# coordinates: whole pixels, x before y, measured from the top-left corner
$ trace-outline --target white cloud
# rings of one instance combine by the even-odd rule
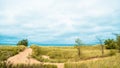
[[[73,44],[75,36],[76,37],[82,37],[83,40],[88,40],[86,39],[89,35],[91,39],[92,38],[93,37],[93,41],[95,39],[93,36],[91,37],[91,35],[94,35],[97,33],[119,31],[119,29],[116,24],[120,24],[119,22],[120,21],[115,19],[117,14],[114,12],[118,9],[118,13],[120,9],[119,6],[119,1],[117,0],[111,1],[113,0],[105,0],[107,1],[101,0],[22,0],[18,1],[14,0],[4,0],[2,5],[1,3],[0,7],[1,5],[3,9],[0,8],[0,33],[3,34],[7,35],[28,37],[32,41],[40,41],[41,43],[46,41],[47,42],[54,40],[57,42],[61,41],[61,40],[66,42],[63,43],[69,43],[69,39]],[[107,23],[113,23],[116,22],[116,23],[114,26]],[[114,19],[110,16],[114,16],[115,17]],[[110,20],[114,21],[114,22],[108,21]],[[69,37],[66,36],[69,35]]]

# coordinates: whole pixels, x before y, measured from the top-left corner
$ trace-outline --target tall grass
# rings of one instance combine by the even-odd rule
[[[65,63],[64,68],[120,68],[120,54],[116,54],[118,55],[114,55],[114,56],[101,59],[88,61],[80,62],[71,62]]]
[[[7,62],[0,62],[0,68],[57,68],[57,66],[55,65],[50,65],[46,64],[48,65],[38,64],[16,64],[16,65],[5,63]]]
[[[72,52],[76,53],[73,47],[49,47],[35,46],[31,46],[32,50],[33,48],[33,53],[32,54],[33,58],[35,58],[40,61],[47,62],[64,62],[71,58],[72,58],[76,55],[72,53]],[[42,58],[42,55],[46,55],[50,57],[50,59],[46,59]]]
[[[4,61],[8,59],[9,57],[14,56],[14,55],[19,53],[19,52],[24,50],[26,47],[24,46],[0,46],[0,61]]]
[[[84,59],[86,59],[94,57],[100,57],[101,55],[101,49],[100,48],[102,47],[98,46],[81,46],[81,50],[82,54],[79,59],[78,55],[77,57],[77,49],[73,47],[50,47],[36,46],[34,45],[30,47],[33,49],[33,53],[32,54],[33,58],[35,58],[40,61],[45,62],[59,62],[74,61],[78,61]],[[46,55],[50,57],[50,59],[45,59],[40,56],[45,55]],[[103,55],[108,55],[109,51],[110,50],[105,50],[105,54]]]

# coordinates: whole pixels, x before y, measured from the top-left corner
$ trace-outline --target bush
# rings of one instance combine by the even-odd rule
[[[23,40],[18,41],[17,45],[21,45],[28,46],[28,40],[27,39],[23,39]]]
[[[119,51],[120,54],[120,35],[118,35],[116,39],[117,41],[116,40],[117,46],[117,48]]]
[[[117,53],[113,50],[109,50],[111,51],[107,54],[110,56],[112,56],[116,54]]]
[[[105,45],[106,49],[116,49],[117,47],[117,46],[116,42],[112,39],[108,39],[104,41],[104,43],[106,46]]]

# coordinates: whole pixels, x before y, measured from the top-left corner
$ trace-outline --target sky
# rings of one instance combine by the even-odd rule
[[[26,39],[31,43],[48,44],[72,44],[76,43],[74,42],[76,38],[80,38],[83,42],[83,43],[90,44],[94,44],[98,43],[98,40],[95,38],[98,37],[102,39],[111,38],[115,38],[115,36],[111,33],[120,33],[120,0],[0,0],[0,43],[6,43],[10,44],[14,43],[14,44],[18,42],[19,40]]]

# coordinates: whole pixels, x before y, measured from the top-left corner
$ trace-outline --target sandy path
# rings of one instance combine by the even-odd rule
[[[14,56],[7,59],[7,62],[9,62],[13,64],[22,64],[20,63],[25,64],[33,64],[40,63],[42,62],[37,61],[37,60],[30,57],[29,57],[32,53],[32,49],[30,48],[25,49],[23,52],[21,52],[18,54]],[[64,63],[44,63],[42,64],[46,64],[57,65],[58,68],[64,68]],[[48,56],[43,56],[46,57],[48,58]]]
[[[8,58],[7,62],[13,63],[14,64],[18,64],[22,63],[27,64],[40,63],[40,62],[30,57],[29,57],[32,53],[32,49],[31,48],[27,48],[22,52],[21,52],[18,54],[12,57]]]

